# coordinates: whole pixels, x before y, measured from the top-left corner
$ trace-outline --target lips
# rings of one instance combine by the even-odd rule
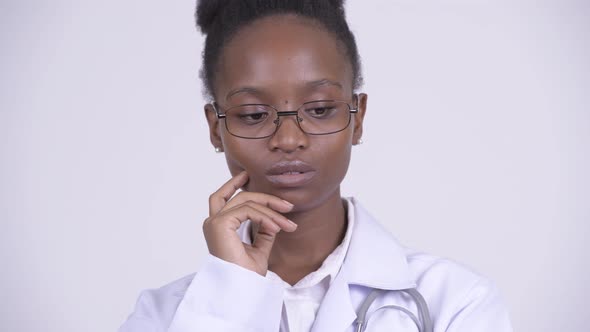
[[[312,180],[316,173],[315,169],[303,161],[296,160],[294,161],[282,161],[273,165],[267,170],[266,175],[268,180],[276,185],[284,187],[295,187],[303,185]]]

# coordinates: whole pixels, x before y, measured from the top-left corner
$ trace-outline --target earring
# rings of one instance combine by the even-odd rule
[[[224,151],[219,147],[215,147],[215,152],[217,153],[221,153]]]
[[[355,145],[359,145],[363,144],[363,142],[362,138],[360,138],[357,140],[357,144]]]

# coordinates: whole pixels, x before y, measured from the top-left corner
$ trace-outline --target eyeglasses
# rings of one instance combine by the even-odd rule
[[[297,123],[300,129],[307,134],[312,135],[324,135],[333,134],[342,131],[347,128],[350,123],[352,113],[357,113],[358,109],[351,107],[347,102],[335,100],[318,100],[304,103],[296,111],[279,111],[272,106],[265,104],[244,104],[228,108],[222,113],[216,102],[212,103],[218,119],[224,119],[226,128],[231,135],[242,138],[249,139],[260,139],[269,137],[274,135],[281,123],[280,116],[296,116]]]

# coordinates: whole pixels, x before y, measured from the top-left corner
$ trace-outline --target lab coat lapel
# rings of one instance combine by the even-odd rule
[[[394,236],[377,221],[353,198],[355,221],[350,246],[343,264],[341,272],[347,278],[349,283],[374,288],[394,290],[416,287],[415,278],[409,268],[406,257],[406,249],[396,240]]]
[[[349,293],[349,287],[346,278],[338,277],[337,275],[327,292],[317,314],[311,332],[321,332],[332,331],[337,332],[344,331],[353,323],[356,318],[356,313],[353,307]]]
[[[346,256],[340,271],[329,288],[320,307],[311,332],[337,332],[346,331],[354,322],[357,316],[356,311],[360,303],[353,303],[350,294],[350,285],[358,285],[367,287],[367,295],[370,288],[393,290],[411,288],[415,287],[415,279],[410,272],[405,255],[405,250],[390,233],[362,208],[355,199],[351,199],[355,209],[349,212],[355,213],[351,241]]]

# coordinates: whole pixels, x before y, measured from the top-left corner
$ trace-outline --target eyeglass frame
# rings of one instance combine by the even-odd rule
[[[221,107],[219,107],[218,103],[214,101],[211,104],[215,112],[218,119],[224,119],[225,126],[228,132],[233,136],[245,139],[263,139],[274,136],[281,124],[280,117],[283,116],[290,116],[295,115],[297,125],[302,132],[308,135],[312,135],[317,136],[334,134],[343,131],[348,128],[351,122],[352,114],[358,113],[358,94],[353,94],[353,99],[356,104],[356,108],[353,108],[348,102],[341,100],[316,100],[305,102],[299,106],[295,111],[280,111],[274,106],[267,104],[252,103],[246,104],[242,104],[230,107],[224,110],[226,112],[231,109],[243,106],[262,106],[269,107],[275,111],[277,115],[277,119],[272,121],[275,122],[275,129],[271,134],[261,137],[248,137],[236,135],[230,131],[226,119],[227,117],[225,113],[220,112]],[[339,130],[331,132],[316,134],[305,131],[301,126],[299,112],[305,105],[319,102],[338,102],[346,104],[349,109],[349,118],[346,126]]]

